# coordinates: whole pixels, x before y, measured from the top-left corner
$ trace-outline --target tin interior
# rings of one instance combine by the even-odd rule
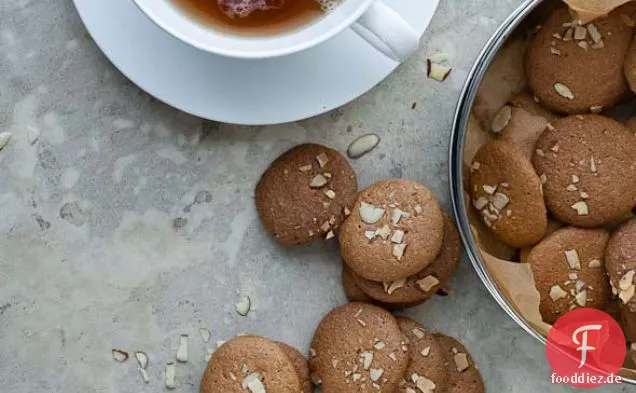
[[[450,186],[454,212],[462,240],[469,258],[478,275],[490,293],[509,316],[527,332],[545,345],[546,339],[542,334],[523,318],[517,310],[513,307],[488,270],[483,260],[470,226],[467,208],[464,198],[464,177],[463,159],[469,120],[477,94],[484,78],[490,66],[500,50],[508,40],[513,40],[525,34],[555,8],[561,2],[554,0],[527,0],[504,21],[488,42],[478,57],[468,76],[457,106],[451,138],[449,156]],[[624,378],[624,382],[636,385],[636,380]]]

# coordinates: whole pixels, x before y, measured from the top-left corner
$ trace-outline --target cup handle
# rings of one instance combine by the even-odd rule
[[[352,25],[352,29],[360,36],[382,53],[391,58],[399,62],[403,61],[411,55],[418,49],[420,36],[397,12],[380,1],[376,0],[371,5],[358,21]]]

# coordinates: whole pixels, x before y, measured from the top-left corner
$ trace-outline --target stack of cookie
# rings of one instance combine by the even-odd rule
[[[443,212],[433,194],[423,185],[407,180],[388,180],[378,182],[359,193],[351,214],[342,225],[338,237],[344,262],[343,271],[343,285],[350,300],[369,300],[394,308],[409,307],[420,304],[445,287],[457,268],[460,256],[460,241],[453,220]]]
[[[382,392],[394,393],[485,392],[483,381],[469,354],[461,344],[453,338],[440,334],[433,334],[427,331],[415,321],[402,317],[396,318],[384,309],[365,303],[353,302],[330,311],[320,323],[315,333],[310,352],[309,363],[313,382],[320,386],[322,393]]]
[[[453,220],[443,212],[434,195],[423,185],[407,180],[391,180],[381,181],[358,193],[356,175],[344,157],[334,150],[317,144],[303,144],[293,148],[276,159],[261,177],[255,192],[257,210],[265,228],[283,245],[303,244],[320,237],[328,240],[334,237],[337,228],[343,260],[343,285],[350,300],[368,301],[394,308],[403,308],[420,304],[445,287],[457,268],[460,256],[460,241]]]
[[[422,303],[447,284],[459,264],[460,242],[453,220],[443,212],[433,194],[424,185],[404,180],[381,181],[358,193],[356,175],[344,157],[333,149],[315,144],[304,144],[291,149],[276,159],[261,177],[255,192],[256,206],[263,225],[280,244],[287,245],[304,244],[320,237],[328,240],[335,237],[336,228],[344,262],[343,284],[350,299],[362,299],[392,307],[406,307]],[[322,320],[314,335],[309,364],[294,348],[257,336],[240,336],[222,345],[211,357],[201,383],[201,393],[233,392],[268,393],[310,393],[312,380],[325,393],[372,392],[399,393],[484,392],[483,381],[466,349],[453,338],[427,332],[414,321],[404,318],[397,319],[386,310],[368,303],[353,302],[333,310]]]
[[[633,101],[636,88],[636,43],[632,43],[636,7],[627,5],[587,25],[573,19],[566,8],[557,8],[537,30],[529,45],[525,61],[525,74],[530,92],[520,92],[492,118],[491,129],[498,137],[479,148],[469,169],[469,191],[472,206],[485,226],[502,242],[519,251],[520,261],[531,264],[536,287],[540,296],[540,312],[546,322],[551,323],[570,310],[582,307],[611,310],[616,300],[620,306],[625,330],[630,341],[636,341],[636,298],[635,294],[636,256],[636,224],[632,211],[636,205],[636,119],[623,124],[611,117],[617,113],[611,109],[621,102]]]

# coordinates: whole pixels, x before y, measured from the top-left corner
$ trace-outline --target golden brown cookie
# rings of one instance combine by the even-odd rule
[[[604,310],[608,305],[611,299],[611,293],[603,262],[605,248],[609,239],[609,232],[603,229],[588,229],[572,227],[567,227],[558,230],[535,246],[528,257],[528,262],[531,266],[536,287],[540,297],[539,309],[544,321],[548,323],[553,323],[561,316],[572,309],[584,307]]]
[[[336,308],[326,315],[320,323],[314,335],[309,362],[313,382],[320,385],[322,393],[349,393],[369,391],[395,392],[409,363],[408,346],[395,318],[388,312],[378,307],[365,303],[353,302],[343,306]]]
[[[530,161],[535,150],[535,144],[539,137],[544,131],[548,125],[548,121],[544,117],[532,115],[524,109],[508,105],[499,110],[500,115],[495,119],[498,124],[493,123],[493,127],[499,134],[499,139],[508,142],[523,152],[525,157]]]
[[[265,172],[256,187],[255,196],[256,206],[263,225],[281,244],[290,245],[306,243],[319,236],[330,238],[334,236],[333,232],[342,222],[352,207],[357,193],[357,181],[355,173],[344,157],[336,151],[327,147],[315,144],[303,144],[293,148],[277,158]]]
[[[531,164],[524,156],[522,152],[507,142],[495,140],[483,145],[476,155],[472,165],[472,171],[470,179],[472,204],[475,209],[481,212],[483,221],[501,241],[515,247],[521,247],[537,243],[544,235],[547,224],[547,214],[541,191],[541,183]]]
[[[369,303],[373,303],[375,301],[370,297],[358,286],[353,277],[354,273],[343,261],[342,272],[342,282],[344,291],[349,301],[365,302]]]
[[[313,386],[310,379],[308,363],[307,359],[296,349],[287,344],[281,342],[277,342],[281,347],[291,362],[294,368],[295,369],[301,385],[301,393],[313,393]]]
[[[636,218],[632,218],[615,231],[612,235],[605,251],[605,267],[608,273],[613,293],[618,296],[620,304],[624,306],[622,310],[624,314],[636,314],[636,297],[635,293],[636,287]]]
[[[535,116],[539,116],[545,118],[549,122],[553,122],[559,119],[561,116],[547,109],[540,104],[539,99],[535,97],[531,94],[527,92],[523,91],[513,96],[510,100],[510,104],[518,108],[524,109],[529,113]]]
[[[409,180],[384,180],[376,183],[360,192],[351,214],[339,229],[339,241],[343,259],[355,273],[365,278],[376,281],[393,281],[410,276],[422,270],[434,261],[441,248],[443,237],[443,218],[441,209],[434,195],[425,186]]]
[[[578,26],[573,20],[566,8],[558,8],[542,26],[531,42],[526,55],[524,64],[528,85],[543,105],[554,111],[573,114],[595,112],[614,106],[627,92],[627,85],[622,64],[632,39],[632,29],[622,21],[618,12],[613,12],[607,17],[599,19],[585,26]]]
[[[433,334],[427,331],[418,323],[410,318],[402,317],[396,317],[401,330],[408,340],[409,344],[410,362],[404,376],[406,383],[400,386],[399,393],[410,393],[411,391],[416,391],[446,392],[447,380],[447,371],[445,366],[444,354]]]
[[[444,213],[444,236],[441,250],[435,261],[429,266],[417,274],[404,279],[393,282],[378,282],[365,279],[354,273],[352,275],[353,280],[362,291],[375,300],[387,304],[409,304],[414,303],[418,304],[427,300],[435,294],[440,289],[447,284],[455,272],[459,264],[461,251],[461,245],[458,233],[453,220]]]
[[[630,89],[634,92],[636,92],[636,41],[634,41],[631,46],[625,58],[624,67],[625,76],[629,85]]]
[[[592,227],[604,225],[628,213],[636,203],[636,139],[621,123],[601,115],[577,115],[563,118],[554,124],[554,130],[544,132],[537,142],[533,165],[544,181],[543,187],[546,204],[554,216],[563,222],[582,227]]]
[[[483,380],[472,358],[466,349],[460,342],[453,338],[436,332],[434,336],[444,356],[444,363],[447,373],[447,379],[448,383],[445,393],[484,393],[485,391]]]
[[[262,391],[286,393],[298,393],[302,388],[296,371],[292,363],[280,345],[265,338],[253,336],[239,336],[227,342],[217,349],[209,361],[201,382],[200,393],[243,393],[247,390],[252,391]]]

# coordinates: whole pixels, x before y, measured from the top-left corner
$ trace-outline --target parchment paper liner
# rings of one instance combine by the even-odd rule
[[[514,94],[524,90],[526,86],[523,68],[523,59],[532,30],[543,17],[559,4],[555,2],[547,1],[523,23],[504,45],[490,66],[483,80],[474,104],[467,132],[463,159],[464,165],[464,181],[468,178],[468,169],[477,150],[484,144],[493,139],[493,135],[489,132],[490,122],[497,110],[507,103]],[[552,325],[543,322],[539,311],[539,294],[535,288],[530,265],[512,261],[515,250],[497,240],[483,223],[480,217],[471,207],[469,194],[464,193],[471,229],[487,271],[510,306],[516,310],[530,325],[546,337]],[[605,15],[615,8],[633,0],[565,0],[572,8],[573,14],[586,21]],[[636,366],[628,353],[620,376],[636,379]]]

